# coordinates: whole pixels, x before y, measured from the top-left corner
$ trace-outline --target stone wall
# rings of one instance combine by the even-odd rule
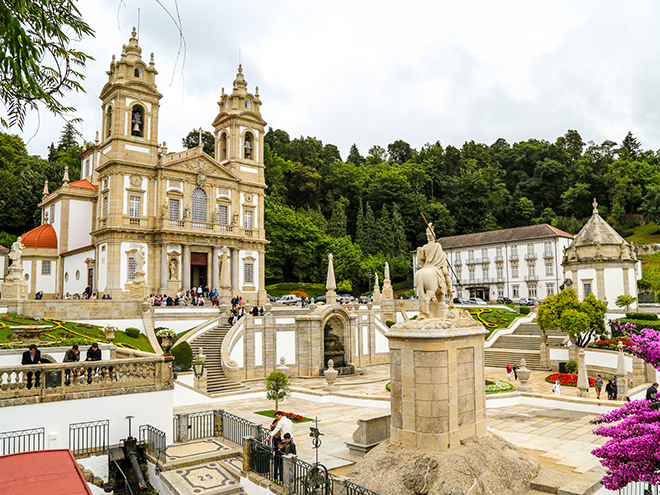
[[[7,302],[8,313],[24,314],[34,317],[68,320],[113,319],[120,318],[132,318],[141,317],[142,311],[141,302],[135,301],[93,300],[26,300],[28,301]]]

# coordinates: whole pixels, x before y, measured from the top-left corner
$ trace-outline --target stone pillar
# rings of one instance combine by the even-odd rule
[[[178,429],[177,440],[182,443],[188,441],[188,414],[178,414]]]
[[[160,292],[164,294],[167,290],[168,284],[168,270],[167,249],[167,245],[163,244],[161,248],[160,274]]]
[[[328,258],[328,264],[326,286],[326,304],[336,304],[336,284],[333,263],[333,255],[329,253]]]
[[[540,368],[550,368],[550,364],[548,355],[547,340],[547,335],[545,331],[546,330],[542,330],[541,336],[540,351]]]
[[[231,288],[232,296],[237,294],[240,290],[238,273],[239,275],[239,255],[238,257],[239,250],[236,248],[231,248]]]
[[[623,345],[620,341],[618,348],[619,347],[617,363],[617,371],[616,375],[617,379],[617,393],[619,400],[623,400],[628,393],[628,385],[627,372],[625,360],[625,357],[623,353]]]
[[[182,285],[181,283],[183,289],[190,288],[191,284],[190,273],[191,268],[190,263],[190,249],[188,245],[184,244],[182,250]]]
[[[393,326],[386,335],[389,340],[391,363],[391,441],[402,446],[432,451],[442,451],[458,446],[462,439],[473,436],[482,436],[486,434],[484,352],[484,337],[487,333],[483,326],[475,322],[465,311],[457,310],[455,319],[435,319],[409,320]]]
[[[334,495],[348,495],[348,489],[347,484],[348,478],[341,476],[335,478],[334,491]]]
[[[220,251],[218,247],[213,247],[212,256],[212,280],[209,285],[211,291],[212,290],[219,287],[219,261]]]
[[[224,410],[220,409],[214,409],[214,436],[218,437],[222,437],[223,433],[223,421],[224,415],[223,417]]]
[[[247,436],[249,437],[243,437],[243,464],[242,473],[244,474],[249,472],[253,470],[253,460],[254,442],[254,438]]]
[[[285,454],[282,459],[283,464],[282,469],[282,485],[285,494],[295,493],[295,460],[297,456],[290,454]]]
[[[232,296],[230,291],[231,287],[230,274],[229,260],[226,248],[224,248],[222,255],[222,260],[220,270],[219,295],[219,304],[229,304]]]
[[[583,348],[580,348],[578,354],[578,380],[577,378],[578,397],[589,397],[589,380],[586,367],[585,356],[585,352]]]

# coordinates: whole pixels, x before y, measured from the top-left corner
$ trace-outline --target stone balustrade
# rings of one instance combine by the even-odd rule
[[[173,389],[173,383],[171,366],[173,358],[169,356],[161,356],[95,361],[87,361],[75,363],[58,363],[38,365],[20,365],[0,367],[0,407],[45,402],[149,392]]]

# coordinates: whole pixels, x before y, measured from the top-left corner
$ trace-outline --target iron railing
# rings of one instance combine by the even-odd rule
[[[0,455],[5,455],[24,452],[41,450],[45,450],[45,428],[39,428],[20,430],[5,432],[0,432]]]
[[[352,482],[348,480],[344,480],[344,484],[346,488],[346,495],[380,495],[374,491],[362,486]]]
[[[108,452],[109,448],[109,420],[102,420],[98,421],[69,424],[69,449],[76,455],[82,455],[103,454]]]
[[[222,416],[223,416],[222,437],[226,438],[236,444],[243,445],[243,437],[250,436],[253,434],[254,423],[229,413],[223,411]],[[262,438],[258,439],[260,443],[263,442],[264,438],[269,435],[267,434]]]
[[[282,457],[281,456],[276,460],[272,450],[267,446],[259,442],[255,442],[253,452],[253,465],[256,472],[262,476],[276,482],[276,474],[279,474],[279,480],[281,481],[282,468],[281,470]],[[278,460],[279,472],[274,471],[276,467],[275,465]]]
[[[299,459],[300,458],[294,458],[294,493],[301,495],[305,495],[306,492],[305,487],[305,482],[308,472],[312,469],[312,465],[306,462]]]
[[[642,482],[632,482],[624,487],[618,490],[619,495],[659,495],[659,485],[653,485],[648,483]]]
[[[214,423],[215,424],[213,409],[210,411],[205,411],[188,414],[188,440],[193,440],[202,438],[213,437],[215,433]]]
[[[167,445],[166,444],[166,433],[150,425],[141,425],[139,429],[139,438],[140,442],[146,444],[148,453],[152,456],[157,459],[158,462],[165,462]]]

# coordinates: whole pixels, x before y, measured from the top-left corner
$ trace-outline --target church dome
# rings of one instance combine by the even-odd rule
[[[57,249],[57,235],[51,224],[43,224],[38,227],[24,234],[21,239],[23,245],[27,248],[34,248]]]

